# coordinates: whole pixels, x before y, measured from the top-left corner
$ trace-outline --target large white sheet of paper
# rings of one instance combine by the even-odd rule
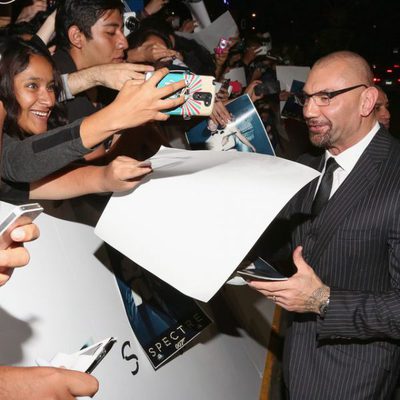
[[[242,66],[237,68],[233,68],[228,71],[230,72],[225,73],[224,76],[225,79],[229,79],[232,81],[238,81],[242,84],[243,88],[247,86],[247,82],[245,70]]]
[[[238,335],[227,334],[237,327],[236,322],[230,318],[217,319],[218,326],[211,326],[180,355],[160,369],[154,371],[132,330],[125,312],[121,296],[105,252],[103,242],[94,235],[92,227],[51,217],[43,213],[36,221],[41,233],[39,240],[26,244],[31,256],[29,266],[15,270],[9,282],[0,289],[0,365],[36,366],[38,359],[50,361],[58,353],[73,354],[85,344],[95,343],[109,336],[117,337],[117,342],[92,374],[100,381],[100,388],[94,399],[99,400],[131,400],[135,399],[158,400],[191,399],[189,400],[222,399],[238,400],[258,398],[265,363],[266,349],[273,317],[273,304],[261,295],[254,299],[256,292],[246,288],[238,288],[241,306],[234,305],[247,319],[243,325],[254,330],[254,335],[261,331],[261,340],[238,328]],[[14,206],[0,202],[0,221]],[[160,342],[170,346],[169,337],[160,337]],[[229,313],[229,309],[222,306],[222,313]],[[215,313],[206,308],[215,319]]]
[[[176,32],[177,35],[190,39],[194,40],[208,49],[210,53],[213,53],[218,44],[220,39],[223,38],[230,39],[228,38],[239,36],[239,30],[237,25],[229,11],[227,11],[209,25],[203,29],[197,32],[193,33]]]
[[[277,66],[276,69],[277,78],[280,82],[281,90],[284,90],[290,92],[292,85],[294,79],[301,82],[306,82],[307,78],[310,71],[310,67],[306,66]],[[280,108],[281,112],[286,102],[287,101],[280,101]]]
[[[275,157],[252,153],[200,151],[192,151],[162,148],[152,159],[154,170],[148,181],[129,194],[115,195],[111,198],[97,225],[94,233],[138,264],[187,295],[206,302],[214,295],[234,271],[265,229],[293,195],[306,184],[319,175],[317,171],[296,163]]]

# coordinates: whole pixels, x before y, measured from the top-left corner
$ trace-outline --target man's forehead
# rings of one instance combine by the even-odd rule
[[[331,63],[325,63],[321,65],[314,66],[311,70],[305,84],[304,89],[307,93],[313,93],[321,91],[339,89],[349,85],[352,81],[352,75],[354,75],[351,70],[349,70],[347,66],[339,62],[333,62]]]

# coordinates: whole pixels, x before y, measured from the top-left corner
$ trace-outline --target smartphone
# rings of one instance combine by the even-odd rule
[[[186,84],[186,87],[170,96],[169,98],[177,98],[182,95],[184,95],[186,99],[184,104],[172,110],[165,111],[165,113],[172,115],[182,116],[185,118],[190,118],[193,116],[209,116],[212,112],[215,100],[215,78],[211,76],[196,75],[188,71],[171,71],[158,83],[157,87],[164,87],[170,84],[184,80]],[[153,74],[153,72],[147,72],[145,80],[149,79]]]
[[[241,270],[237,270],[236,273],[241,276],[248,279],[257,280],[280,281],[289,279],[283,275],[279,272],[270,264],[260,257],[252,263],[253,264],[246,268]]]
[[[222,54],[225,49],[229,46],[230,42],[230,40],[225,38],[221,38],[219,41],[218,45],[215,49],[215,53],[218,54]]]
[[[88,373],[89,375],[96,368],[109,352],[117,340],[113,337],[110,337],[98,343],[88,346],[85,345],[81,350],[72,354],[58,353],[54,356],[50,362],[40,358],[35,360],[38,366],[49,367],[64,368]]]
[[[10,235],[13,230],[18,227],[29,224],[44,210],[41,205],[37,203],[30,203],[32,204],[27,204],[16,206],[4,220],[0,224],[0,250],[8,248],[11,244],[13,242]]]
[[[109,352],[117,340],[112,337],[104,341],[84,349],[79,352],[80,355],[87,355],[95,357],[92,363],[88,367],[85,371],[86,373],[91,374],[93,371],[100,363]]]
[[[130,12],[124,12],[123,16],[124,36],[128,36],[130,33],[135,32],[139,29],[140,25],[140,20],[136,17],[136,13],[132,11],[128,11]]]

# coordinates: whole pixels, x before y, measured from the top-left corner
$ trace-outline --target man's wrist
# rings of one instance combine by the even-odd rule
[[[308,312],[312,312],[318,314],[322,317],[326,314],[329,303],[330,297],[330,289],[327,285],[323,285],[315,290],[311,295],[307,301],[305,307]]]

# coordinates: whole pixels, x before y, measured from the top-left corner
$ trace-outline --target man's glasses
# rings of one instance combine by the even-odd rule
[[[357,88],[362,87],[368,88],[368,86],[364,84],[360,84],[355,86],[354,86],[334,91],[330,92],[321,91],[312,94],[308,94],[304,92],[299,92],[294,95],[296,103],[302,106],[307,105],[311,97],[317,106],[328,106],[333,98],[339,95],[353,90]]]

